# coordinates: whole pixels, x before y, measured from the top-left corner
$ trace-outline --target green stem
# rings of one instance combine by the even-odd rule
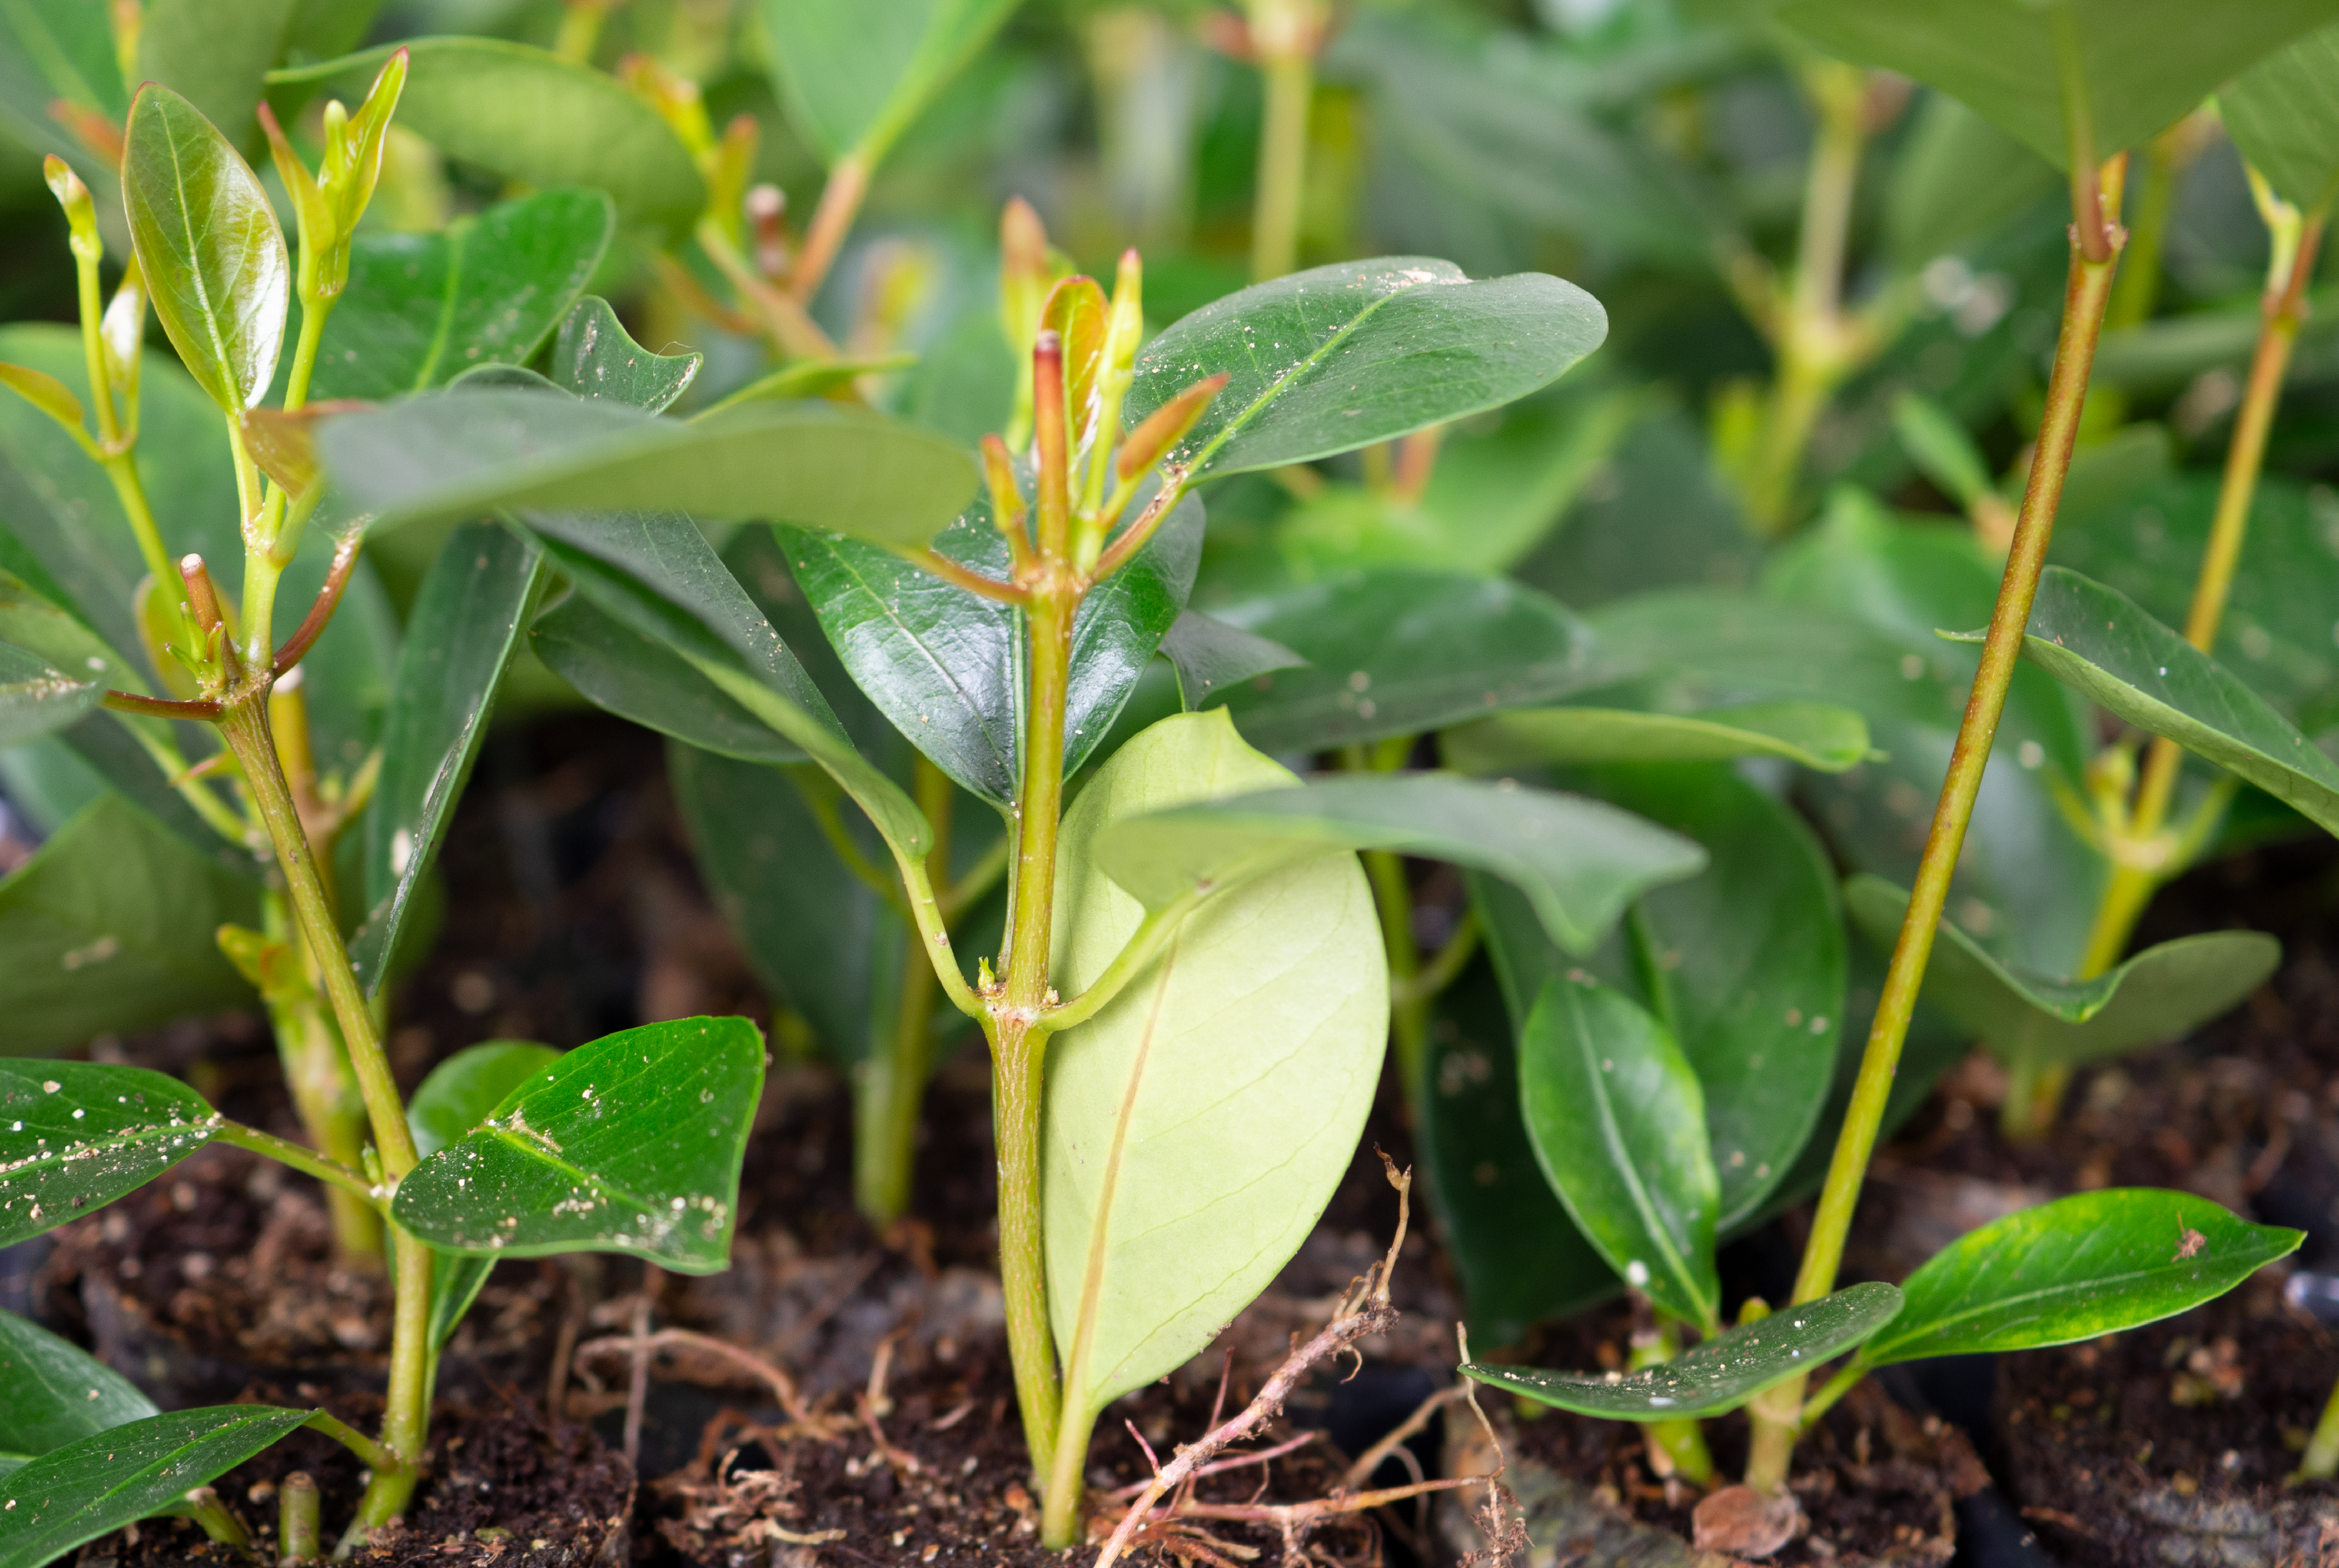
[[[2328,1481],[2339,1474],[2339,1386],[2334,1386],[2303,1455],[2298,1474],[2302,1478]]]
[[[321,1494],[312,1477],[305,1472],[293,1472],[280,1485],[279,1541],[279,1563],[287,1568],[310,1563],[320,1556],[321,1549]]]
[[[1856,1358],[1835,1375],[1803,1405],[1801,1419],[1801,1430],[1807,1432],[1814,1428],[1828,1410],[1862,1379],[1870,1368]]]
[[[395,1456],[381,1445],[322,1409],[312,1414],[302,1425],[340,1444],[369,1467],[379,1467],[395,1463]]]
[[[824,279],[865,198],[872,173],[871,161],[866,153],[856,150],[841,158],[830,172],[788,279],[788,291],[797,301],[809,301]]]
[[[1935,935],[2016,666],[2070,460],[2117,257],[2117,239],[2099,234],[2101,260],[2075,246],[2044,415],[2025,498],[1978,670],[1844,1119],[1806,1245],[1792,1300],[1799,1305],[1828,1295],[1834,1287],[1849,1228],[1879,1130]],[[1750,1406],[1755,1430],[1746,1482],[1760,1491],[1774,1492],[1784,1484],[1800,1418],[1804,1380],[1797,1377],[1769,1391]]]
[[[857,1076],[854,1178],[856,1206],[875,1226],[887,1226],[907,1209],[914,1167],[915,1139],[923,1092],[931,1067],[933,1006],[939,980],[936,966],[913,952],[904,954],[886,1045],[863,1064]],[[913,793],[933,830],[925,863],[948,868],[955,792],[952,780],[921,753],[913,756]],[[933,892],[936,902],[946,904],[952,891],[947,880]],[[914,946],[920,940],[913,931],[905,937]]]
[[[1267,281],[1292,271],[1297,263],[1310,117],[1315,82],[1315,64],[1311,49],[1289,46],[1263,56],[1265,109],[1258,159],[1253,215],[1252,272],[1254,281]],[[1255,12],[1296,9],[1288,0],[1282,5],[1255,5]]]
[[[104,308],[99,278],[100,253],[94,247],[85,252],[78,242],[74,246],[76,261],[78,308],[87,380],[102,448],[111,452],[120,442],[121,432],[106,369],[101,333]]]
[[[380,1202],[380,1195],[360,1172],[299,1144],[222,1118],[215,1122],[211,1132],[214,1139],[270,1158],[356,1196],[370,1204]]]
[[[1700,1487],[1710,1486],[1716,1474],[1700,1422],[1693,1417],[1638,1423],[1648,1444],[1654,1468],[1662,1474],[1677,1473]],[[1629,1362],[1632,1371],[1671,1362],[1678,1352],[1678,1326],[1669,1320],[1634,1335]]]
[[[434,1256],[429,1247],[408,1231],[392,1225],[395,1286],[391,1358],[381,1439],[385,1463],[374,1465],[372,1477],[344,1541],[350,1544],[403,1514],[419,1479],[427,1442],[430,1392],[438,1359],[429,1337],[429,1307]]]
[[[226,1545],[237,1553],[248,1556],[252,1543],[250,1535],[239,1519],[228,1510],[212,1487],[205,1485],[192,1489],[186,1495],[190,1514],[211,1540]]]
[[[128,520],[146,569],[153,577],[158,592],[173,593],[178,581],[178,573],[161,539],[159,529],[143,490],[132,451],[124,450],[106,457],[102,463]]]

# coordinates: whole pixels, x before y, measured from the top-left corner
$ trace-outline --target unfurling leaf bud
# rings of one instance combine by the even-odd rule
[[[1230,378],[1223,372],[1193,384],[1146,419],[1121,444],[1117,462],[1117,474],[1125,482],[1133,480],[1160,461],[1189,431]]]
[[[1002,323],[1010,344],[1020,359],[1029,355],[1039,330],[1041,310],[1053,280],[1047,237],[1037,212],[1020,196],[1010,199],[1002,212],[1001,226],[1001,277]]]
[[[45,182],[66,215],[71,230],[71,246],[76,258],[93,263],[103,254],[103,243],[97,230],[93,199],[86,185],[63,159],[53,154],[45,158],[44,167]]]

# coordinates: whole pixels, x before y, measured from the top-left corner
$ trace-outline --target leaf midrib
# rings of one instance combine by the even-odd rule
[[[1937,1317],[1931,1326],[1892,1341],[1886,1348],[1913,1345],[1922,1339],[1932,1338],[1949,1328],[1981,1317],[2003,1313],[2058,1294],[2077,1294],[2110,1289],[2140,1280],[2148,1281],[2186,1271],[2176,1262],[2127,1270],[2116,1275],[2093,1277],[2086,1286],[2065,1284],[2049,1285],[2011,1296],[1999,1297],[1991,1304],[1965,1308]],[[2208,1267],[2232,1261],[2228,1258],[2217,1257],[2187,1261]],[[2189,1271],[2197,1276],[2203,1269],[2197,1266]]]
[[[243,390],[238,383],[231,352],[223,340],[200,260],[198,245],[192,224],[192,207],[180,155],[178,136],[169,124],[169,101],[157,97],[155,113],[164,133],[164,143],[172,160],[173,189],[177,196],[178,213],[185,239],[189,280],[195,290],[206,334],[210,337],[224,383],[222,388],[239,406],[243,402]]]

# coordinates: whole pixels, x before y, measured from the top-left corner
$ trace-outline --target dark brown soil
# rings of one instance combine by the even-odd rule
[[[365,1568],[615,1568],[628,1561],[634,1479],[625,1459],[604,1447],[589,1429],[570,1423],[550,1430],[531,1401],[508,1395],[490,1405],[439,1408],[435,1416],[427,1475],[399,1530],[381,1533],[348,1561]],[[256,1539],[262,1564],[275,1562],[278,1483],[297,1469],[311,1474],[323,1493],[324,1543],[328,1549],[353,1511],[362,1485],[356,1459],[337,1444],[304,1429],[219,1480],[215,1488]],[[178,1568],[182,1564],[248,1563],[184,1520],[148,1520],[137,1527],[84,1548],[83,1568]],[[338,1415],[364,1426],[378,1419],[379,1402],[359,1399],[333,1401]]]

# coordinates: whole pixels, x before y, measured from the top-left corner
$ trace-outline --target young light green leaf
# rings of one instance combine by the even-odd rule
[[[309,1419],[312,1412],[259,1405],[233,1405],[160,1414],[101,1432],[39,1457],[0,1480],[0,1568],[43,1568],[74,1548],[180,1502],[190,1489],[205,1484],[262,1450]]]
[[[1248,878],[1335,850],[1385,849],[1488,871],[1521,887],[1554,942],[1578,954],[1599,943],[1632,902],[1653,887],[1696,874],[1707,858],[1696,844],[1601,802],[1547,791],[1480,783],[1447,774],[1322,775],[1296,788],[1282,787],[1118,819],[1098,832],[1091,853],[1104,873],[1152,911],[1196,895],[1214,899]]]
[[[1016,609],[943,581],[901,557],[858,540],[786,528],[779,532],[797,583],[820,619],[823,632],[858,685],[908,738],[965,789],[998,805],[1011,805],[1021,783],[1023,618]],[[1136,557],[1087,597],[1075,623],[1065,715],[1065,772],[1075,773],[1103,738],[1159,644],[1183,607],[1199,562],[1204,522],[1201,502],[1191,496],[1182,499]],[[937,550],[984,575],[1002,580],[1010,571],[1006,543],[992,522],[987,496],[982,497],[934,541]]]
[[[430,1341],[434,1347],[443,1347],[468,1312],[498,1261],[493,1257],[476,1257],[434,1250],[430,1307]]]
[[[491,1040],[457,1051],[432,1070],[410,1100],[409,1112],[418,1154],[426,1159],[475,1129],[505,1100],[558,1060],[561,1053],[550,1047],[529,1041]]]
[[[773,76],[794,125],[831,165],[849,155],[873,166],[944,85],[986,43],[1015,8],[1016,0],[883,0],[873,5],[841,0],[762,0],[758,12],[768,44]]]
[[[1187,712],[1204,706],[1204,700],[1256,676],[1305,666],[1309,661],[1279,644],[1189,608],[1182,613],[1161,640],[1160,650],[1176,669],[1181,703]]]
[[[2099,159],[2140,143],[2191,110],[2224,81],[2275,46],[2334,16],[2331,0],[2265,0],[2239,8],[2204,7],[2189,0],[1937,0],[1915,6],[1875,5],[1858,0],[1791,0],[1775,12],[1778,19],[1832,55],[1900,73],[1957,97],[2018,138],[2062,170],[2070,167],[2068,116],[2076,111],[2093,120],[2093,154]]]
[[[806,754],[711,682],[684,656],[599,608],[590,597],[573,593],[539,616],[529,627],[529,645],[539,659],[597,706],[706,751],[754,763],[785,764],[806,761]]]
[[[1936,402],[1912,391],[1903,391],[1892,403],[1892,419],[1896,435],[1913,464],[1941,491],[1968,511],[1997,496],[1987,463],[1972,437],[1954,415]]]
[[[975,490],[976,470],[968,456],[941,439],[870,413],[829,403],[753,404],[692,423],[666,419],[610,401],[575,400],[503,388],[454,392],[322,421],[318,446],[335,480],[354,502],[380,514],[377,526],[469,517],[497,508],[682,510],[706,520],[777,520],[839,531],[901,548],[923,547],[958,513]]]
[[[2294,1251],[2304,1238],[2301,1231],[2245,1222],[2208,1199],[2186,1193],[2141,1188],[2088,1191],[2009,1215],[1967,1234],[1935,1255],[1903,1283],[1903,1313],[1861,1349],[1860,1364],[1875,1367],[1920,1357],[2035,1348],[2086,1339],[2151,1323],[2221,1296],[2254,1271]]]
[[[1911,124],[1895,156],[1892,178],[1884,200],[1884,232],[1893,261],[1913,271],[1946,252],[1984,236],[2027,208],[2062,192],[2063,184],[2054,167],[2000,127],[1951,97],[1931,93],[1915,105]]]
[[[1254,881],[1195,913],[1158,957],[1092,1020],[1055,1037],[1048,1047],[1041,1178],[1050,1306],[1063,1368],[1066,1422],[1080,1432],[1108,1401],[1185,1363],[1269,1282],[1312,1228],[1349,1161],[1379,1077],[1387,1031],[1387,973],[1372,899],[1361,870],[1348,855],[1325,854]],[[1143,921],[1144,908],[1112,882],[1094,855],[1100,835],[1117,822],[1185,803],[1289,783],[1288,773],[1244,744],[1222,712],[1167,717],[1120,747],[1072,804],[1060,837],[1054,977],[1068,997],[1094,982]]]
[[[2330,833],[2339,833],[2339,764],[2335,764],[2245,684],[2116,591],[2062,567],[2048,567],[2042,577],[2025,638],[2024,656],[2127,721],[2167,737],[2281,800]],[[1958,640],[1979,641],[1981,633],[1971,633]]]
[[[371,991],[381,985],[416,890],[431,863],[485,734],[495,694],[516,650],[541,572],[542,553],[533,543],[492,522],[462,525],[449,537],[424,580],[410,613],[381,741],[382,759],[374,805],[365,819],[365,893],[370,914],[353,943],[352,961]]]
[[[744,1019],[699,1018],[641,1026],[571,1050],[503,1100],[480,1126],[426,1159],[400,1183],[392,1208],[397,1221],[436,1247],[477,1256],[534,1257],[581,1250],[627,1251],[688,1274],[717,1273],[728,1266],[740,1162],[763,1081],[764,1043],[756,1029]]]
[[[258,923],[258,888],[204,858],[120,795],[109,793],[84,810],[0,886],[0,1015],[7,1019],[5,1050],[16,1054],[76,1049],[100,1032],[131,1033],[191,1014],[247,1005],[252,990],[218,950],[212,934],[222,922]]]
[[[1636,1420],[1703,1418],[1735,1410],[1771,1386],[1814,1370],[1828,1359],[1875,1335],[1902,1310],[1902,1292],[1889,1285],[1861,1282],[1807,1304],[1781,1309],[1756,1322],[1740,1326],[1693,1347],[1667,1363],[1631,1373],[1580,1374],[1466,1363],[1461,1371],[1480,1382],[1534,1401],[1599,1418]]]
[[[181,94],[241,147],[255,144],[258,129],[254,114],[266,73],[278,60],[297,0],[145,0],[136,30],[135,79],[163,84]]]
[[[0,1458],[22,1463],[103,1431],[159,1414],[153,1403],[119,1374],[79,1347],[13,1313],[0,1312]]]
[[[687,148],[649,104],[608,74],[527,45],[479,36],[417,38],[318,64],[270,73],[270,84],[329,89],[356,103],[395,48],[409,51],[409,72],[397,111],[397,123],[457,159],[486,167],[527,186],[585,185],[607,191],[625,223],[657,229],[672,239],[685,235],[706,205],[706,186]]]
[[[0,1245],[12,1244],[82,1216],[151,1180],[208,1141],[215,1117],[201,1097],[173,1078],[135,1067],[67,1061],[11,1060],[0,1062]]]
[[[1822,1112],[1836,1067],[1846,1001],[1847,950],[1833,869],[1823,848],[1797,813],[1724,766],[1645,765],[1592,769],[1581,781],[1598,796],[1702,844],[1710,859],[1701,874],[1653,890],[1641,900],[1627,924],[1638,996],[1673,1033],[1705,1091],[1706,1119],[1722,1197],[1716,1228],[1724,1234],[1753,1218],[1788,1173]]]
[[[1175,322],[1140,353],[1122,415],[1130,429],[1198,381],[1222,372],[1232,378],[1169,458],[1199,476],[1275,467],[1329,456],[1510,402],[1554,380],[1601,343],[1608,330],[1605,312],[1593,297],[1562,280],[1534,272],[1474,282],[1450,262],[1418,257],[1395,257],[1318,267],[1230,294]]]
[[[1606,661],[1583,621],[1545,596],[1515,581],[1403,567],[1347,571],[1259,598],[1210,607],[1214,619],[1284,646],[1308,661],[1308,666],[1260,675],[1246,685],[1220,687],[1226,705],[1251,744],[1279,753],[1326,750],[1344,745],[1437,729],[1502,708],[1554,702],[1616,680],[1623,673]]]
[[[1578,971],[1546,982],[1520,1034],[1518,1076],[1524,1120],[1544,1174],[1584,1235],[1629,1285],[1646,1293],[1656,1305],[1711,1336],[1719,1329],[1720,1289],[1714,1249],[1720,1192],[1707,1133],[1704,1097],[1696,1074],[1666,1026],[1628,998]]]
[[[25,399],[70,432],[84,431],[84,416],[82,403],[72,390],[55,378],[33,368],[0,362],[0,384]]]
[[[2178,1037],[2239,1003],[2271,975],[2281,961],[2280,942],[2265,933],[2239,931],[2205,932],[2154,945],[2095,980],[2065,981],[2037,974],[1995,958],[1957,925],[1943,920],[1924,979],[1923,1000],[1940,1008],[2005,1060],[2073,1065]],[[1873,943],[1888,952],[1896,940],[1909,902],[1906,892],[1877,877],[1859,874],[1844,884],[1846,912]]]
[[[30,651],[0,641],[0,746],[22,745],[73,723],[97,707],[105,689],[96,681],[69,677]]]
[[[2249,165],[2260,173],[2277,194],[2309,214],[2325,212],[2339,191],[2339,27],[2326,26],[2265,56],[2218,95],[2218,108],[2226,132]]]
[[[291,265],[281,229],[262,187],[233,147],[192,104],[166,87],[151,82],[141,88],[129,114],[122,168],[124,201],[133,247],[157,316],[191,375],[222,410],[236,416],[260,400],[271,384],[282,342],[291,293]]]
[[[461,373],[489,364],[519,365],[528,360],[569,310],[602,258],[614,227],[609,200],[597,190],[557,189],[535,192],[455,220],[439,233],[363,234],[352,242],[349,283],[327,321],[311,385],[311,399],[382,400],[443,384]]]
[[[1444,732],[1439,742],[1442,759],[1460,772],[1484,775],[1541,765],[1610,763],[1705,762],[1748,756],[1776,756],[1821,772],[1841,773],[1866,759],[1870,750],[1867,722],[1852,709],[1818,703],[1750,704],[1681,715],[1596,705],[1568,705],[1504,713]]]
[[[551,380],[586,400],[609,399],[654,413],[663,412],[692,384],[706,358],[696,350],[669,356],[654,353],[634,341],[607,301],[594,294],[578,299],[560,324],[551,355]]]

